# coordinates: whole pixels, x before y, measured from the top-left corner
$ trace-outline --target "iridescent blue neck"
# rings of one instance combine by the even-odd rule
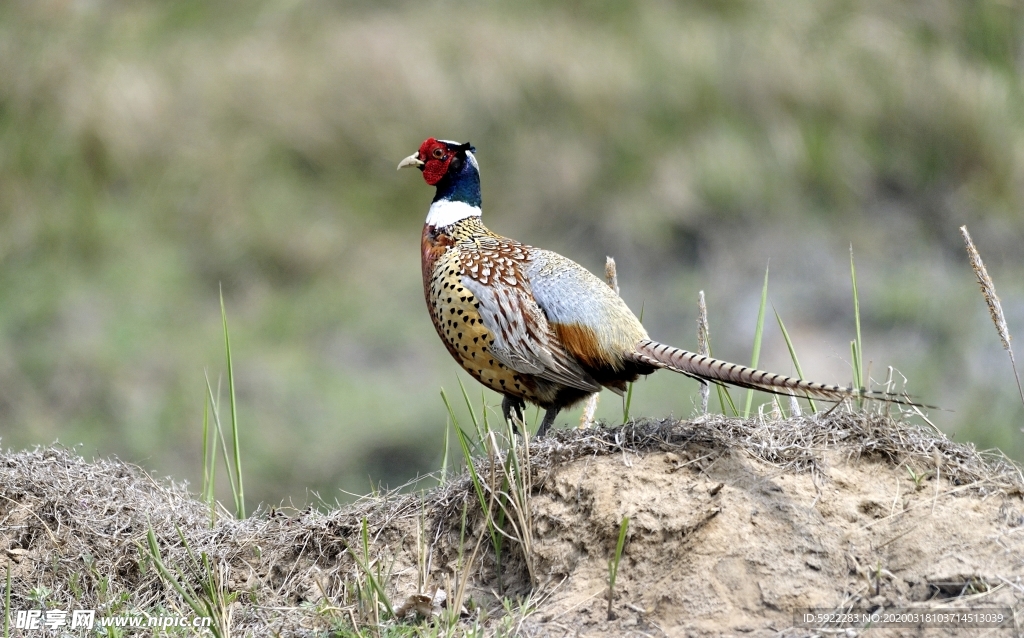
[[[460,156],[454,159],[447,173],[436,185],[436,192],[433,202],[444,200],[464,203],[477,208],[481,207],[480,175],[473,153],[466,151],[464,161]]]

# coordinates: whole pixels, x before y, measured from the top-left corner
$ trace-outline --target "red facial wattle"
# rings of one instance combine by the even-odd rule
[[[424,162],[422,170],[425,181],[430,185],[436,185],[445,175],[454,156],[449,150],[446,144],[433,138],[428,138],[421,146],[418,153],[420,160]]]

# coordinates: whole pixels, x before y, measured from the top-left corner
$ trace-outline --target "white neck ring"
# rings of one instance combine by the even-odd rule
[[[480,217],[482,214],[481,208],[464,202],[441,199],[431,204],[426,220],[426,224],[439,228],[453,224],[463,219],[474,216]]]

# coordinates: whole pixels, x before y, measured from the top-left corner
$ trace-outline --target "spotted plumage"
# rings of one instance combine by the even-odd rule
[[[422,264],[425,296],[429,313],[439,335],[452,355],[474,378],[497,392],[540,405],[570,404],[600,389],[601,385],[579,362],[560,336],[569,333],[562,325],[552,323],[536,302],[528,274],[540,264],[547,264],[544,258],[548,253],[495,234],[487,229],[475,215],[441,228],[425,225],[422,238],[423,254]],[[577,349],[584,359],[589,358],[584,350]]]
[[[516,391],[525,395],[528,391],[525,380],[520,374],[506,366],[492,351],[496,337],[484,324],[480,312],[480,303],[466,285],[466,279],[484,277],[487,282],[508,275],[511,279],[514,263],[503,257],[501,265],[481,267],[481,257],[473,258],[479,246],[464,220],[439,231],[434,226],[425,226],[422,239],[423,251],[422,267],[425,297],[432,321],[439,335],[451,354],[471,376],[497,392]],[[497,245],[483,249],[494,254],[502,254]]]
[[[610,287],[578,264],[556,253],[522,244],[489,231],[482,222],[479,171],[472,145],[428,138],[417,153],[400,162],[399,167],[413,166],[422,170],[426,182],[437,189],[422,231],[421,260],[425,299],[434,326],[451,355],[473,378],[502,395],[505,419],[521,415],[524,402],[534,403],[547,410],[537,435],[545,433],[559,411],[606,387],[621,394],[628,383],[662,368],[707,381],[835,401],[871,393],[785,377],[724,362],[652,341],[634,314]]]

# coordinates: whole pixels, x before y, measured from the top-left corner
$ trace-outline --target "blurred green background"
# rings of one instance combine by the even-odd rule
[[[458,397],[458,371],[428,322],[421,291],[418,238],[432,192],[415,173],[394,170],[428,135],[475,143],[482,168],[485,218],[492,230],[566,254],[599,273],[607,254],[618,260],[623,295],[658,340],[694,349],[697,291],[706,290],[716,355],[748,362],[764,270],[771,263],[770,299],[787,324],[809,379],[850,383],[849,342],[854,333],[848,262],[852,242],[857,260],[866,357],[877,380],[891,364],[909,378],[908,392],[948,409],[931,415],[950,434],[1024,459],[1023,412],[1010,369],[966,260],[957,227],[967,223],[1003,298],[1011,331],[1024,335],[1024,99],[1024,18],[1018,2],[941,1],[693,2],[424,2],[11,0],[0,4],[0,432],[5,448],[62,441],[88,455],[117,455],[164,475],[200,482],[204,369],[215,382],[224,371],[218,293],[222,285],[232,331],[249,501],[307,503],[315,492],[328,501],[439,468],[446,416],[439,389]],[[637,385],[632,414],[690,416],[698,385],[663,372]],[[793,371],[779,330],[769,323],[760,365],[783,374]],[[621,420],[621,400],[605,392],[599,415]],[[471,395],[496,407],[500,399],[464,377]],[[561,414],[559,423],[576,423],[580,410]]]

